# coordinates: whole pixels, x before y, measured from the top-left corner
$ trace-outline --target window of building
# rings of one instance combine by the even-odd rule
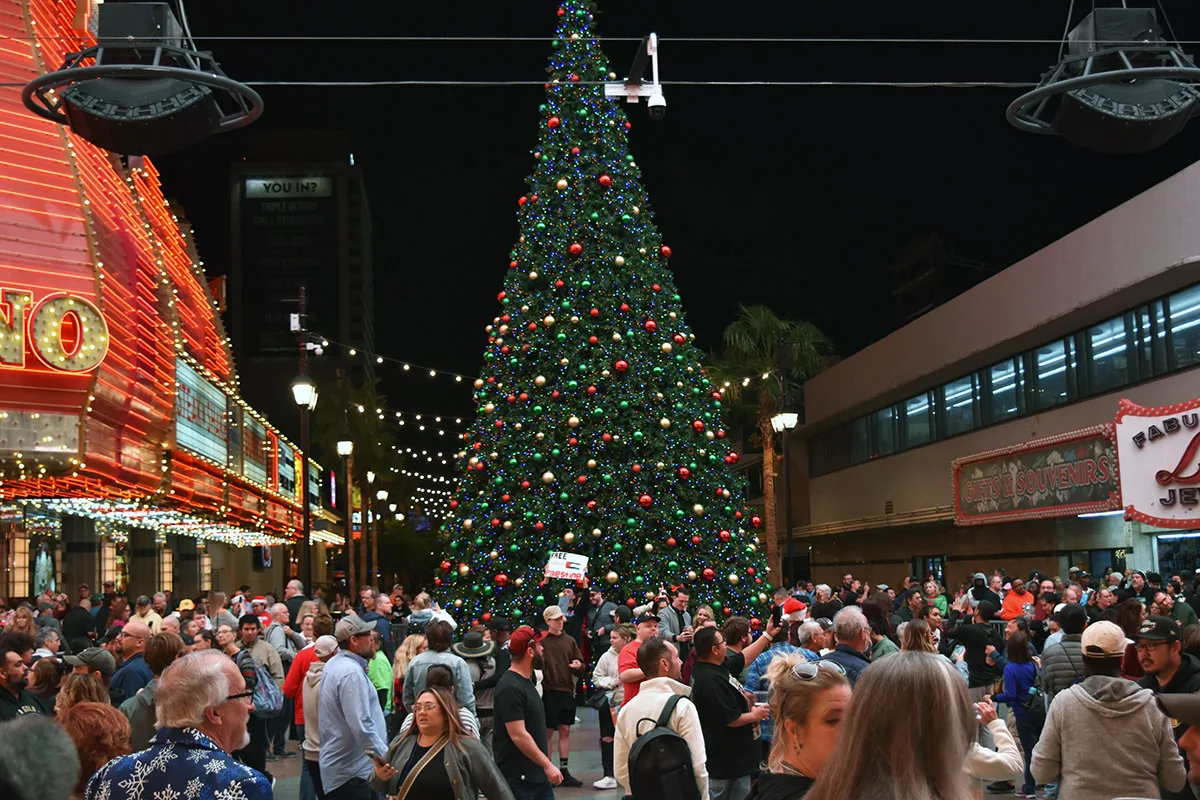
[[[987,381],[986,404],[986,419],[990,424],[1012,417],[1019,416],[1024,413],[1025,389],[1024,360],[1020,358],[1010,358],[985,370],[984,374]]]
[[[932,422],[933,417],[930,393],[926,392],[904,401],[902,405],[904,415],[901,422],[903,448],[909,448],[928,443],[932,440],[933,429]]]
[[[888,455],[896,452],[896,410],[894,406],[890,406],[874,413],[871,417],[873,448],[873,457]]]
[[[1096,325],[1083,332],[1083,340],[1087,350],[1087,367],[1088,393],[1093,395],[1107,392],[1125,385],[1130,381],[1129,371],[1130,361],[1130,337],[1126,329],[1126,319],[1122,316]]]
[[[944,385],[940,393],[942,402],[940,417],[945,428],[944,435],[951,436],[966,432],[977,426],[977,412],[979,401],[975,377],[971,375]]]
[[[159,589],[162,591],[173,591],[173,552],[165,546],[161,546],[159,550]]]
[[[1165,374],[1167,370],[1165,319],[1163,300],[1156,300],[1135,310],[1132,315],[1136,328],[1135,337],[1137,342],[1138,378],[1143,379]]]
[[[212,587],[212,561],[211,554],[202,551],[199,555],[200,565],[200,590],[203,592],[211,591]]]
[[[1069,401],[1069,371],[1073,365],[1071,341],[1063,339],[1051,342],[1033,351],[1034,368],[1033,373],[1033,407],[1038,410],[1050,409]]]
[[[850,424],[851,463],[856,464],[862,463],[868,460],[871,454],[868,422],[869,418],[861,417]]]
[[[1170,369],[1181,369],[1200,364],[1200,284],[1170,296],[1167,300],[1169,319],[1168,332]]]
[[[100,560],[100,576],[102,583],[112,581],[115,587],[118,576],[117,571],[117,548],[116,543],[106,537],[101,543]]]

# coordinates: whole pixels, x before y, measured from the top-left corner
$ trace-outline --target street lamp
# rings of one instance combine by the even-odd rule
[[[386,489],[381,489],[377,491],[376,496],[379,501],[384,502],[388,499],[389,493]]]
[[[290,384],[294,400],[299,409],[301,417],[301,475],[297,477],[301,487],[301,498],[303,521],[303,539],[306,555],[305,579],[308,591],[313,592],[313,544],[310,540],[311,536],[311,502],[308,477],[309,465],[310,412],[314,411],[317,404],[318,392],[314,383],[307,374],[302,373]]]
[[[351,438],[348,427],[344,427],[336,444],[337,454],[344,459],[352,456],[354,448],[354,444]]]
[[[348,426],[344,424],[336,444],[337,455],[342,458],[344,471],[346,492],[345,517],[345,536],[349,582],[348,586],[352,599],[355,595],[356,587],[354,564],[352,528],[352,489],[350,473],[350,459],[353,454],[354,446]]]
[[[800,408],[788,400],[785,393],[783,405],[771,419],[772,427],[776,433],[782,434],[784,469],[785,519],[786,533],[786,565],[785,574],[790,582],[795,583],[794,566],[794,539],[792,521],[791,485],[790,472],[790,448],[789,444],[791,431],[798,425],[802,413]]]

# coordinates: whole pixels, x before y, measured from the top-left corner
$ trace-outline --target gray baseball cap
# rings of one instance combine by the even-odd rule
[[[116,662],[114,657],[107,649],[100,647],[91,647],[83,650],[78,654],[65,656],[64,661],[68,664],[74,666],[85,666],[91,671],[98,671],[108,679],[116,672]]]

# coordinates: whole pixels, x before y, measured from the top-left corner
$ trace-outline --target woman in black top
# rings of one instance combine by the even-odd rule
[[[391,744],[385,759],[378,759],[370,783],[372,789],[403,800],[474,800],[480,792],[488,800],[514,800],[511,790],[484,746],[466,733],[459,720],[458,707],[452,691],[442,686],[430,685],[418,695],[411,708],[416,723]]]
[[[799,653],[774,657],[769,666],[764,684],[771,687],[771,715],[774,721],[774,731],[767,772],[760,773],[752,785],[748,800],[795,800],[805,795],[837,747],[841,723],[851,699],[851,689],[843,667],[832,661],[809,662]]]

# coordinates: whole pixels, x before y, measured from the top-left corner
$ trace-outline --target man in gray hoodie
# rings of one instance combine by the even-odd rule
[[[320,800],[324,800],[325,795],[321,781],[319,759],[320,740],[319,731],[319,709],[320,687],[325,665],[338,651],[337,639],[328,635],[322,635],[316,640],[314,647],[316,658],[309,666],[302,685],[302,700],[305,716],[305,739],[301,746],[306,776],[310,779],[316,797]]]
[[[1052,781],[1061,773],[1060,796],[1064,798],[1123,797],[1160,797],[1160,786],[1172,792],[1183,788],[1187,775],[1167,717],[1158,708],[1152,692],[1120,677],[1120,665],[1126,649],[1123,631],[1111,622],[1097,622],[1087,627],[1081,636],[1083,681],[1059,692],[1050,706],[1040,739],[1033,751],[1030,771],[1039,784]],[[1080,731],[1110,729],[1113,722],[1122,733],[1119,747],[1098,745],[1092,737],[1079,735]]]

